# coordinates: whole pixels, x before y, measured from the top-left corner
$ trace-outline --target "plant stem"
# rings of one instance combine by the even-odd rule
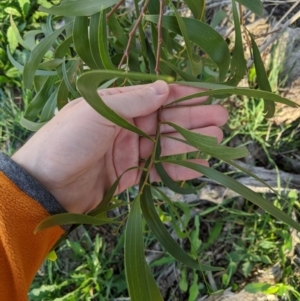
[[[158,38],[156,58],[156,65],[155,70],[157,75],[159,75],[160,71],[160,63],[161,55],[162,37],[162,22],[164,11],[164,0],[160,0],[160,10],[158,23],[157,27],[158,33]]]
[[[161,107],[158,111],[157,116],[157,124],[155,138],[152,153],[151,152],[149,167],[148,167],[146,176],[144,181],[140,187],[139,194],[142,194],[143,192],[144,187],[147,185],[149,178],[150,172],[155,160],[155,158],[157,147],[158,142],[160,138],[161,132],[160,134],[161,119],[160,121],[161,109],[162,109]]]
[[[118,68],[119,70],[122,66],[125,60],[125,59],[129,57],[129,50],[134,37],[137,30],[142,20],[144,14],[147,8],[150,1],[151,0],[145,0],[145,2],[138,18],[133,28],[130,32],[129,35],[129,39],[123,56],[119,64]]]
[[[124,0],[119,0],[119,2],[112,8],[110,12],[106,14],[106,19],[108,20],[112,14],[116,12],[119,7],[126,1]]]

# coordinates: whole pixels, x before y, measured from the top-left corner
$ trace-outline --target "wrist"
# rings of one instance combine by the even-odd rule
[[[71,212],[73,211],[71,207],[66,204],[59,195],[54,187],[51,182],[52,182],[47,175],[46,171],[43,167],[43,163],[39,163],[39,156],[31,152],[30,155],[24,148],[23,150],[24,146],[14,154],[11,158],[14,162],[20,166],[26,173],[36,181],[48,192],[53,196],[56,200],[66,211]]]

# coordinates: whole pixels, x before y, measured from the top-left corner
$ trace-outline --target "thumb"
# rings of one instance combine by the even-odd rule
[[[169,87],[167,83],[163,81],[156,81],[155,83],[133,90],[125,92],[112,95],[108,95],[102,96],[103,101],[113,110],[124,118],[129,119],[148,115],[154,112],[160,108],[164,103],[168,97],[169,93]]]

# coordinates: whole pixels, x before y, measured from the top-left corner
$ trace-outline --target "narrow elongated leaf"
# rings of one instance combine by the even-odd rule
[[[110,17],[108,21],[107,19],[108,25],[113,34],[121,44],[124,47],[126,47],[128,40],[127,36],[124,31],[124,29],[120,24],[115,14],[111,15]],[[131,51],[135,48],[133,44],[131,47]]]
[[[168,61],[162,59],[161,64],[165,64],[167,65],[177,73],[183,80],[191,82],[190,81],[194,82],[193,81],[197,82],[200,80],[196,78],[196,77],[189,74],[185,72],[181,69],[177,67],[173,64]]]
[[[147,65],[147,53],[146,46],[145,42],[146,38],[144,30],[144,27],[140,21],[138,25],[139,37],[140,49],[144,58],[144,61]],[[137,1],[134,1],[135,11],[137,15],[140,15],[140,9]],[[134,41],[136,39],[135,35],[134,37]],[[136,44],[135,42],[132,43]]]
[[[70,36],[60,44],[57,48],[55,54],[55,58],[59,58],[61,59],[65,57],[73,41],[73,36]]]
[[[150,186],[146,185],[143,192],[141,196],[141,206],[144,217],[149,227],[157,239],[164,248],[176,259],[182,263],[194,269],[205,271],[219,271],[223,268],[217,268],[205,265],[200,264],[195,260],[188,255],[177,243],[172,237],[167,230],[164,225],[161,221],[156,211],[153,203],[153,199]]]
[[[272,92],[272,91],[264,65],[261,56],[259,49],[252,35],[250,34],[252,46],[254,62],[256,72],[257,80],[258,85],[260,89],[268,92]],[[275,110],[275,103],[269,100],[264,100],[264,110],[265,116],[266,118],[270,118],[274,116]]]
[[[187,30],[186,25],[174,5],[170,2],[171,5],[175,14],[181,33],[182,36],[184,40],[190,64],[191,64],[193,74],[195,75],[197,74],[197,70],[195,67],[195,65],[193,59],[193,49]]]
[[[61,81],[58,88],[57,97],[57,104],[58,110],[60,110],[68,103],[68,99],[69,91],[66,84],[64,80],[61,80]]]
[[[106,9],[106,8],[110,7],[118,2],[118,0],[76,0],[76,2],[73,0],[63,0],[59,5],[48,8],[41,6],[39,9],[40,11],[48,13],[53,15],[66,16],[89,16],[94,14],[98,12],[102,9]]]
[[[146,38],[146,41],[147,55],[148,59],[150,72],[151,74],[155,74],[156,60],[155,56],[152,50],[152,46]],[[161,64],[160,65],[161,67]]]
[[[99,69],[103,69],[103,65],[101,59],[99,48],[99,46],[101,34],[99,31],[100,13],[99,11],[98,13],[94,14],[90,17],[90,22],[89,27],[90,37],[89,41],[91,53],[94,61]]]
[[[120,181],[123,175],[123,173],[121,176],[117,178],[117,179],[110,188],[103,198],[99,205],[92,211],[90,213],[91,216],[95,216],[102,212],[109,204],[115,194],[118,187]]]
[[[177,236],[182,239],[188,237],[188,231],[185,226],[180,214],[179,215],[178,211],[173,202],[162,190],[156,187],[152,186],[151,189],[154,196],[154,197],[167,203],[170,207],[169,213],[171,217],[172,227],[173,227],[175,231]],[[179,219],[183,227],[183,231],[177,223],[175,216]]]
[[[38,115],[42,110],[47,101],[48,97],[49,98],[53,91],[53,87],[55,80],[54,78],[50,77],[46,80],[46,81],[43,86],[36,95],[30,103],[27,108],[24,114],[24,117],[29,120],[34,121]]]
[[[98,69],[98,67],[94,60],[90,47],[89,36],[89,20],[87,17],[81,16],[83,17],[76,17],[74,22],[73,31],[73,41],[75,49],[79,57],[92,69]]]
[[[140,199],[138,195],[133,202],[126,226],[125,235],[125,243],[124,247],[125,257],[125,268],[128,287],[130,298],[131,301],[157,301],[163,301],[163,299],[153,277],[145,260],[143,235],[142,228],[142,218],[140,206]]]
[[[247,156],[248,152],[246,148],[231,148],[223,146],[217,144],[217,140],[212,137],[207,136],[187,130],[175,124],[170,122],[165,123],[169,125],[175,129],[185,138],[187,143],[204,152],[216,158],[223,160],[231,160],[241,158]]]
[[[112,219],[102,219],[81,214],[69,213],[61,213],[63,214],[59,214],[51,216],[45,219],[40,223],[38,225],[35,230],[35,233],[52,227],[61,225],[80,224],[101,225],[107,224],[118,223],[118,222]]]
[[[226,18],[228,17],[227,13],[222,9],[221,9],[215,13],[211,22],[210,25],[212,28],[216,28],[217,25]]]
[[[40,123],[34,122],[27,119],[23,117],[22,117],[20,121],[20,124],[25,128],[31,131],[35,132],[37,131],[46,124],[46,122]]]
[[[52,60],[46,61],[40,64],[39,67],[40,69],[47,70],[52,70],[56,68],[61,65],[64,61],[63,59],[54,59]]]
[[[232,7],[234,23],[235,33],[235,44],[232,57],[231,66],[231,74],[233,77],[229,80],[227,84],[235,86],[239,83],[244,76],[246,72],[246,61],[244,55],[243,40],[241,30],[241,26],[240,24],[238,12],[236,6],[236,1],[232,0]]]
[[[28,61],[25,65],[23,75],[23,79],[25,88],[31,88],[36,71],[43,58],[45,54],[49,49],[58,37],[64,30],[70,26],[72,24],[68,24],[55,31],[51,34],[43,39],[33,50]]]
[[[33,30],[26,32],[23,37],[23,38],[25,42],[31,50],[36,46],[36,36],[43,33],[41,30]]]
[[[273,204],[262,197],[261,196],[235,180],[224,174],[211,168],[193,163],[186,161],[173,160],[165,159],[161,162],[166,162],[177,165],[186,167],[199,172],[208,177],[230,189],[236,192],[253,203],[272,215],[281,221],[292,227],[298,231],[300,231],[300,225],[286,214],[278,208],[273,205]]]
[[[99,205],[90,212],[89,215],[94,216],[98,215],[99,214],[105,210],[108,206],[110,202],[113,198],[116,193],[119,183],[124,174],[125,174],[129,171],[136,169],[140,169],[140,167],[131,167],[121,174],[115,181],[103,198]]]
[[[164,168],[162,163],[160,162],[156,162],[155,165],[156,172],[157,172],[162,181],[168,188],[177,193],[185,195],[198,193],[197,192],[197,189],[190,187],[192,188],[188,188],[182,187],[171,178],[167,173]]]
[[[63,79],[69,91],[70,91],[74,98],[76,98],[80,97],[80,94],[76,91],[71,82],[71,80],[74,81],[76,76],[76,71],[78,68],[80,63],[80,59],[79,59],[76,61],[72,62],[72,63],[68,71],[67,71],[66,67],[65,60],[63,61],[62,66]]]
[[[159,0],[150,0],[149,3],[148,9],[151,15],[152,14],[159,14],[159,9],[160,5],[159,4]]]
[[[50,120],[54,115],[54,114],[56,107],[57,102],[56,101],[57,92],[58,88],[54,91],[53,91],[42,110],[40,118],[40,122],[46,122]]]
[[[243,167],[236,162],[231,160],[224,160],[224,162],[225,162],[253,178],[264,185],[265,186],[270,189],[270,191],[276,195],[280,198],[284,200],[287,204],[289,201],[285,199],[282,195],[273,188],[266,182],[255,174],[253,173],[248,169]]]
[[[21,73],[24,71],[24,66],[15,60],[12,56],[9,50],[9,48],[7,45],[7,54],[10,61],[14,67],[18,69]],[[56,72],[54,71],[36,70],[35,73],[36,76],[51,76],[56,75]]]
[[[264,185],[268,188],[273,192],[279,196],[278,192],[272,188],[269,184],[260,178],[255,174],[251,172],[247,169],[241,166],[234,161],[230,160],[224,160],[227,164],[231,165],[237,169],[250,176],[251,177],[252,177]]]
[[[10,23],[14,34],[19,44],[23,46],[26,49],[31,50],[31,47],[25,42],[21,36],[17,27],[12,17],[12,14],[10,17]]]
[[[167,173],[164,168],[162,163],[160,162],[159,162],[161,151],[161,142],[159,137],[158,139],[156,149],[155,157],[156,161],[155,166],[156,171],[165,185],[170,189],[175,192],[181,194],[190,194],[197,193],[197,189],[193,187],[189,188],[186,188],[182,187],[171,178]]]
[[[190,9],[193,14],[195,19],[201,20],[203,16],[205,8],[205,0],[185,0],[185,2]]]
[[[219,80],[222,81],[224,80],[227,74],[229,68],[230,62],[230,54],[227,43],[224,40],[221,35],[208,25],[201,21],[189,18],[181,18],[185,24],[187,31],[188,36],[190,40],[202,48],[211,59],[215,62],[219,69]],[[182,34],[175,16],[164,16],[162,26],[178,34]],[[146,15],[145,19],[156,24],[157,24],[158,20],[158,15]]]
[[[198,97],[207,96],[237,95],[241,95],[255,98],[259,98],[271,100],[271,101],[285,104],[291,107],[292,107],[296,108],[300,106],[296,103],[286,98],[282,97],[279,95],[273,93],[260,90],[257,90],[245,88],[236,88],[230,87],[232,88],[226,88],[207,91],[198,93],[181,98],[168,105],[170,105],[184,101],[190,99]],[[192,82],[187,85],[197,87],[198,83],[194,82]],[[185,85],[186,83],[185,81],[180,84]],[[203,83],[199,87],[203,88]]]
[[[176,81],[175,83],[188,86],[196,87],[201,89],[210,90],[227,89],[233,89],[234,87],[230,85],[229,85],[214,83],[199,81],[196,84],[195,81],[186,81],[182,82]],[[247,87],[245,87],[245,89],[250,89]],[[229,94],[231,93],[226,93]]]
[[[238,2],[251,10],[251,11],[259,16],[262,16],[263,12],[262,0],[235,0]]]
[[[106,15],[106,11],[102,10],[100,14],[100,18],[98,28],[98,35],[99,37],[98,42],[98,46],[101,58],[102,63],[105,69],[110,70],[116,69],[111,60],[108,50],[107,32]]]
[[[77,82],[77,86],[78,90],[88,103],[101,115],[120,127],[125,128],[140,135],[152,140],[152,138],[148,135],[127,121],[116,113],[106,105],[98,94],[97,89],[100,83],[107,80],[117,77],[118,78],[128,78],[134,80],[153,80],[160,79],[168,81],[172,81],[172,78],[162,76],[158,77],[153,75],[138,73],[134,73],[132,72],[128,73],[119,71],[96,70],[87,72],[80,76]]]

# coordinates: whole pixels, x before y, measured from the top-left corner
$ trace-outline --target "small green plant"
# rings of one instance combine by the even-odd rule
[[[4,89],[0,89],[0,139],[1,151],[9,155],[13,154],[23,143],[31,133],[31,132],[23,128],[20,124],[21,119],[23,110],[21,104],[16,104],[15,100],[13,96],[13,91],[12,91],[6,87]]]
[[[163,123],[159,122],[154,139],[118,115],[106,105],[98,94],[96,89],[114,86],[124,86],[148,83],[159,79],[174,83],[206,89],[205,91],[182,98],[168,105],[170,107],[176,103],[183,105],[185,100],[201,96],[224,97],[231,95],[240,95],[244,97],[265,99],[260,113],[268,118],[274,115],[276,101],[296,108],[295,103],[272,92],[256,43],[251,34],[247,32],[252,43],[252,51],[259,89],[240,88],[236,87],[247,71],[237,5],[244,5],[258,15],[262,13],[261,0],[232,0],[232,13],[235,32],[235,46],[232,53],[221,35],[205,22],[205,1],[200,1],[198,6],[193,0],[176,1],[146,0],[141,5],[135,0],[133,12],[126,10],[122,5],[124,1],[110,0],[63,0],[59,5],[48,8],[42,6],[40,10],[49,14],[47,22],[42,28],[43,39],[34,32],[30,31],[21,36],[17,27],[11,18],[11,25],[18,42],[30,52],[30,57],[24,66],[12,56],[8,47],[7,53],[14,66],[23,72],[24,87],[30,89],[34,87],[36,95],[26,108],[21,122],[24,127],[32,131],[36,131],[52,118],[56,109],[61,109],[71,100],[81,96],[100,114],[117,125],[148,139],[153,143],[153,151],[145,163],[137,194],[130,204],[129,214],[125,219],[121,216],[119,220],[107,218],[106,212],[123,204],[114,201],[113,197],[122,175],[116,181],[109,190],[98,207],[86,215],[64,214],[51,217],[45,220],[37,227],[36,232],[55,225],[72,224],[71,231],[81,224],[102,224],[121,222],[126,224],[124,244],[124,256],[127,284],[131,301],[150,300],[163,300],[144,255],[143,223],[146,222],[147,226],[166,251],[178,261],[197,271],[205,272],[220,271],[221,268],[209,266],[209,257],[201,258],[199,250],[207,248],[216,237],[211,236],[211,241],[202,244],[197,239],[199,228],[187,236],[196,248],[187,253],[172,237],[161,220],[157,209],[160,203],[168,204],[172,212],[171,219],[180,225],[176,232],[183,236],[188,234],[180,228],[184,224],[171,200],[149,181],[150,170],[154,167],[165,185],[176,193],[183,194],[195,193],[202,187],[195,187],[190,183],[178,183],[173,181],[164,169],[164,163],[173,164],[194,170],[238,193],[253,203],[283,222],[300,231],[300,226],[282,210],[227,175],[211,168],[196,164],[186,158],[178,157],[173,158],[161,156],[161,134],[160,127]],[[195,133],[172,123],[164,122],[182,135],[181,142],[191,145],[204,155],[213,157],[230,164],[257,179],[255,175],[236,164],[234,160],[245,156],[248,151],[244,148],[229,148],[218,144],[216,139]],[[223,278],[224,286],[228,285],[232,274],[236,267],[231,259],[227,272]],[[192,12],[192,18],[183,18],[178,10],[184,3]],[[190,300],[194,300],[198,286],[196,280],[189,289]],[[193,272],[194,280],[199,278],[197,272]],[[220,225],[216,225],[215,232],[221,231]],[[168,7],[169,14],[165,15],[165,7]],[[187,288],[182,281],[182,289]]]
[[[29,295],[30,300],[64,300],[68,301],[73,300],[100,300],[98,301],[112,300],[116,296],[126,295],[127,289],[125,278],[124,268],[120,262],[120,253],[123,247],[121,243],[117,244],[113,250],[107,255],[107,250],[108,246],[98,234],[92,242],[90,235],[84,228],[80,228],[80,239],[76,241],[68,239],[64,245],[60,247],[57,251],[58,256],[64,259],[59,262],[47,261],[43,266],[40,272],[31,288]],[[119,240],[122,241],[122,235]]]
[[[288,300],[291,300],[291,296],[294,296],[298,301],[300,297],[300,293],[295,290],[291,285],[289,285],[282,283],[272,285],[265,283],[253,283],[246,286],[245,289],[247,292],[256,294],[259,293],[263,293],[267,295],[276,295],[282,297],[283,297]]]
[[[6,85],[20,87],[22,82],[18,79],[20,76],[20,71],[11,64],[6,51],[6,46],[8,46],[11,54],[19,61],[25,63],[30,53],[20,45],[20,48],[19,45],[18,39],[15,33],[14,27],[16,27],[21,34],[33,29],[36,33],[40,32],[40,22],[44,22],[45,18],[47,14],[37,10],[40,4],[49,7],[49,3],[45,0],[36,0],[32,1],[28,0],[2,0],[0,6],[0,71],[0,88]],[[10,19],[12,16],[15,23],[10,25]]]

